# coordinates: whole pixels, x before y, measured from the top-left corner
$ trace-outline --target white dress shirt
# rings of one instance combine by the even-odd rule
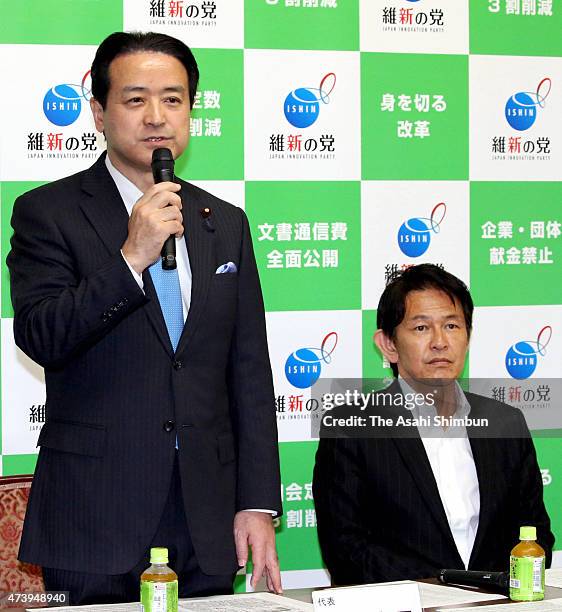
[[[480,502],[479,484],[472,451],[465,427],[454,427],[447,431],[440,427],[423,427],[418,428],[437,486],[451,532],[461,558],[467,569],[473,547],[479,522]],[[470,405],[458,383],[455,383],[457,395],[457,408],[454,414],[455,419],[469,415]],[[428,416],[432,419],[437,413],[434,406],[423,405],[412,410],[412,417]],[[410,393],[415,391],[400,377],[400,385],[405,393]]]

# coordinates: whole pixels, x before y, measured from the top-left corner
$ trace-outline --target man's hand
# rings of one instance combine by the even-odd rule
[[[263,512],[249,511],[241,511],[236,514],[234,521],[234,535],[238,562],[239,566],[245,566],[248,559],[248,545],[252,548],[252,554],[253,570],[251,584],[254,589],[262,575],[265,575],[268,590],[274,593],[281,594],[282,590],[279,564],[275,546],[275,533],[271,515]]]
[[[122,248],[123,255],[132,268],[139,274],[158,259],[163,245],[166,239],[173,234],[180,238],[183,233],[182,216],[180,211],[182,207],[181,198],[176,192],[181,189],[181,185],[171,182],[163,182],[151,187],[146,192],[136,203],[133,207],[128,226],[128,236]]]

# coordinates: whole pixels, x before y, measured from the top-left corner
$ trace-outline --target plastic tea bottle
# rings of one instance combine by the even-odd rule
[[[177,612],[178,608],[178,578],[175,572],[167,566],[168,560],[168,548],[151,548],[150,555],[150,561],[151,565],[145,570],[140,579],[140,585],[141,603],[145,612]]]
[[[510,599],[517,601],[535,601],[544,599],[545,561],[545,551],[536,542],[536,527],[528,526],[521,526],[520,531],[520,543],[515,546],[511,552],[510,563]]]

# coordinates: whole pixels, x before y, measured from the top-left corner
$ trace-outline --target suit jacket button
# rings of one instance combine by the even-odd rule
[[[173,367],[175,370],[179,370],[183,367],[183,363],[179,360],[177,360],[173,362]]]
[[[170,432],[175,428],[175,424],[173,420],[169,420],[165,422],[163,427],[166,432]]]

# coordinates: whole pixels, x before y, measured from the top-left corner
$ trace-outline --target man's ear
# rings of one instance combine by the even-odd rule
[[[389,363],[398,363],[398,353],[395,346],[394,341],[390,338],[381,330],[377,330],[374,335],[374,341],[377,346]]]
[[[89,102],[91,110],[94,120],[96,128],[98,132],[104,132],[104,111],[101,105],[96,99],[92,97]]]

